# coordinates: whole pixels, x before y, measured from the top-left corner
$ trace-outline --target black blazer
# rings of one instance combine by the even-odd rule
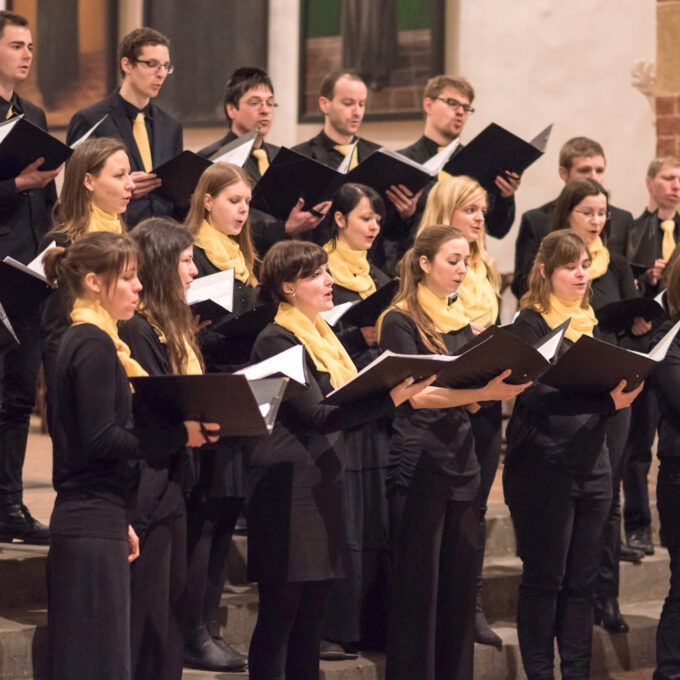
[[[522,215],[515,247],[515,255],[514,278],[511,288],[514,295],[520,299],[528,289],[528,277],[541,241],[551,230],[551,220],[557,200],[553,200],[538,208],[527,211]],[[607,230],[607,245],[609,249],[623,254],[620,248],[620,234],[626,233],[632,225],[633,219],[631,213],[610,205],[611,218]]]
[[[340,407],[328,406],[320,402],[331,389],[329,374],[318,370],[305,350],[305,365],[309,381],[309,388],[296,398],[285,401],[280,407],[272,435],[257,439],[252,455],[248,486],[248,569],[250,579],[267,582],[321,580],[345,577],[347,560],[343,484],[345,445],[342,431],[392,414],[394,409],[389,396]],[[261,361],[301,343],[294,334],[273,322],[257,337],[251,360]]]
[[[252,207],[249,216],[251,237],[256,250],[259,256],[263,257],[272,245],[278,241],[286,239],[285,222]],[[199,151],[198,155],[208,158],[218,151],[221,147],[239,138],[233,131],[229,131],[227,135]],[[258,183],[261,177],[257,160],[251,153],[243,167],[250,177],[254,186]],[[270,164],[274,159],[280,147],[264,142],[262,147],[266,151]]]
[[[107,113],[109,117],[93,132],[93,137],[112,137],[122,140],[127,148],[132,172],[145,170],[132,132],[132,125],[117,91],[104,99],[75,113],[68,126],[66,143],[71,144]],[[153,128],[151,153],[154,169],[181,153],[183,147],[183,137],[181,124],[159,107],[151,103],[151,112]],[[129,204],[126,219],[128,226],[132,227],[142,220],[153,216],[174,215],[174,206],[155,191],[139,199],[132,200]]]
[[[54,182],[50,182],[46,187],[18,193],[14,179],[0,181],[0,259],[10,256],[25,264],[35,257],[39,251],[45,234],[48,230],[51,223],[51,210],[57,196]],[[47,124],[43,110],[28,101],[16,95],[17,106],[24,113],[26,120],[47,131]]]

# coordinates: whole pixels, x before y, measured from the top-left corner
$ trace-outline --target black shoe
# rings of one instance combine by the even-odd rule
[[[477,608],[475,614],[474,637],[474,642],[484,645],[495,647],[501,649],[503,645],[502,639],[493,631],[489,625],[482,608]]]
[[[630,532],[626,532],[627,543],[629,547],[639,550],[642,550],[647,555],[654,555],[654,549],[651,536],[651,528],[647,526],[635,529]]]
[[[204,670],[219,672],[230,672],[243,670],[247,664],[247,658],[230,647],[228,651],[214,640],[208,632],[206,626],[202,627],[185,635],[184,666]]]
[[[212,636],[212,638],[218,646],[224,650],[236,661],[240,660],[245,666],[248,661],[247,655],[242,654],[236,650],[221,636]]]
[[[596,601],[594,609],[594,620],[595,624],[599,625],[609,632],[614,633],[628,633],[629,627],[623,618],[620,611],[617,598],[607,598],[605,599]]]
[[[620,547],[619,554],[619,560],[634,563],[638,563],[644,558],[645,554],[644,550],[639,550],[632,547],[623,543],[622,543]]]
[[[21,540],[25,543],[32,544],[45,545],[49,544],[49,528],[32,517],[26,506],[20,503],[8,504],[0,507],[0,542],[11,542],[15,539]]]
[[[341,644],[326,640],[321,640],[320,645],[320,659],[330,661],[335,661],[351,659],[356,659],[358,655],[356,654],[347,652]]]

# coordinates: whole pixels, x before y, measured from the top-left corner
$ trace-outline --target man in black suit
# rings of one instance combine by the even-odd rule
[[[21,344],[0,356],[0,519],[0,543],[17,539],[32,543],[49,543],[49,533],[47,527],[36,521],[22,502],[22,470],[25,456],[30,415],[35,405],[37,377],[40,363],[39,328],[40,318],[38,309],[26,309],[20,318],[12,318],[11,322]],[[51,208],[56,199],[54,180],[62,168],[51,171],[40,171],[44,159],[38,158],[15,177],[0,182],[0,260],[8,255],[26,264],[36,256],[50,221]],[[22,114],[29,121],[46,130],[47,126],[45,115],[42,110],[16,94],[15,87],[28,78],[33,56],[33,43],[27,20],[22,16],[6,11],[0,11],[0,121]]]
[[[106,120],[94,131],[94,136],[119,138],[126,144],[132,170],[131,177],[135,185],[126,216],[128,226],[132,227],[145,218],[173,214],[174,206],[156,191],[162,182],[151,171],[180,153],[183,147],[182,129],[179,122],[150,101],[158,95],[166,77],[175,70],[170,61],[169,40],[162,34],[150,28],[143,27],[132,31],[124,37],[119,46],[119,63],[123,80],[119,89],[106,98],[74,114],[67,131],[67,144],[72,143],[104,116],[108,114]]]
[[[243,167],[256,185],[280,148],[264,141],[271,128],[276,106],[273,85],[266,71],[256,67],[237,68],[226,83],[224,101],[225,112],[230,129],[227,135],[197,152],[204,157],[210,159],[222,146],[255,129],[258,133],[250,156]],[[316,228],[330,205],[327,201],[314,206],[313,212],[302,210],[304,200],[300,199],[285,222],[255,209],[250,212],[251,237],[260,258],[277,241],[298,236]]]
[[[515,264],[512,291],[519,300],[527,290],[527,279],[541,241],[551,230],[551,221],[556,199],[537,208],[527,211],[522,216],[515,248]],[[602,184],[606,167],[606,159],[602,146],[597,142],[585,137],[576,137],[567,141],[560,150],[558,174],[565,184],[571,180],[586,177],[593,179]],[[633,219],[631,213],[609,204],[611,216],[608,228],[608,247],[612,250],[623,253],[623,235],[628,233],[632,227]]]

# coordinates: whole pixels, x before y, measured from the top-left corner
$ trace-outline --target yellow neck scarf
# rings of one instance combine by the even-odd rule
[[[324,249],[328,254],[328,264],[331,275],[335,283],[347,289],[358,293],[363,300],[376,291],[376,286],[370,275],[370,265],[367,259],[367,252],[363,250],[353,250],[344,242],[337,239],[324,244]]]
[[[588,248],[592,259],[590,269],[590,279],[593,280],[605,274],[608,268],[610,261],[610,254],[608,250],[604,245],[600,237],[597,237]]]
[[[148,374],[136,360],[132,359],[129,347],[119,338],[116,321],[110,315],[100,302],[76,297],[70,316],[73,323],[88,323],[94,325],[106,333],[113,340],[118,358],[123,366],[128,377],[146,376]]]
[[[97,232],[107,232],[119,234],[123,232],[122,223],[118,215],[107,213],[93,204],[91,206],[90,219],[87,231],[88,233]]]
[[[487,270],[485,264],[480,258],[470,263],[463,282],[459,288],[457,301],[454,306],[461,305],[470,321],[481,325],[486,328],[496,323],[499,308],[497,296],[487,275]]]
[[[675,224],[674,219],[668,219],[661,222],[660,226],[664,233],[662,243],[662,256],[664,260],[668,261],[674,250],[676,245],[674,236]]]
[[[449,304],[448,298],[440,298],[422,284],[418,284],[417,295],[417,299],[424,312],[428,315],[433,322],[438,332],[443,333],[460,330],[471,323],[462,306],[455,304]],[[402,309],[407,309],[405,301],[398,302],[396,306]]]
[[[228,236],[212,226],[207,220],[203,220],[195,237],[195,243],[204,250],[210,262],[222,271],[233,269],[235,278],[245,283],[249,280],[250,276],[244,256],[239,245],[232,237]]]
[[[186,353],[186,359],[185,364],[182,368],[181,375],[198,375],[203,373],[200,362],[196,354],[187,339],[183,337],[183,341]],[[145,310],[144,308],[139,309],[153,329],[162,344],[167,344],[167,339],[162,329],[157,325],[153,321]]]
[[[552,330],[569,318],[570,322],[565,335],[570,341],[575,342],[583,335],[593,336],[593,328],[598,322],[591,306],[584,309],[581,305],[581,299],[570,301],[559,298],[551,294],[550,297],[550,312],[540,314]]]
[[[302,343],[314,362],[317,369],[330,374],[331,385],[336,389],[356,375],[357,370],[346,351],[327,323],[318,314],[314,323],[300,311],[288,303],[280,303],[274,320],[277,324],[293,333]]]

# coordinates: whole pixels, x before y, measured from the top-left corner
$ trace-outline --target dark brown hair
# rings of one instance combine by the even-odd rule
[[[162,45],[170,48],[170,40],[165,36],[154,29],[147,27],[142,27],[133,30],[124,36],[119,45],[118,52],[118,62],[121,74],[124,78],[125,74],[120,65],[123,57],[127,58],[131,63],[135,63],[138,59],[143,48],[147,45]]]
[[[319,267],[327,263],[328,258],[326,252],[319,246],[313,243],[302,241],[295,240],[291,241],[279,241],[270,248],[262,261],[260,283],[260,295],[263,302],[274,304],[288,301],[283,289],[283,284],[287,282],[293,282],[312,275]]]
[[[438,75],[429,79],[424,87],[423,98],[436,99],[446,87],[450,87],[455,89],[468,98],[470,103],[474,102],[475,94],[473,86],[464,78],[460,76]]]
[[[607,210],[609,203],[609,196],[607,191],[596,181],[590,178],[580,178],[567,182],[563,188],[556,202],[551,221],[551,231],[569,228],[569,219],[573,209],[587,197],[592,196],[604,195],[607,202]],[[609,231],[609,218],[602,229],[602,235],[605,242]]]
[[[67,249],[56,247],[48,250],[45,254],[43,260],[46,278],[51,287],[59,286],[65,288],[68,297],[72,299],[84,294],[83,282],[87,273],[93,273],[102,278],[107,288],[113,285],[120,274],[130,262],[137,262],[137,246],[128,234],[116,234],[108,232],[94,232],[86,234]]]
[[[22,27],[28,27],[28,20],[23,16],[7,10],[0,10],[0,38],[4,35],[5,26],[12,25]]]
[[[382,220],[385,214],[385,206],[382,197],[373,189],[369,186],[357,183],[347,183],[342,185],[333,196],[332,203],[322,223],[319,227],[320,233],[329,232],[334,243],[337,238],[339,227],[335,215],[339,212],[346,220],[350,213],[354,210],[363,198],[367,198],[372,211]]]
[[[193,245],[193,239],[187,228],[170,218],[155,217],[147,219],[138,224],[130,234],[138,248],[139,277],[142,283],[140,312],[165,335],[170,363],[174,373],[181,373],[187,362],[186,340],[201,361],[201,354],[196,341],[196,334],[190,307],[186,304],[184,288],[178,274],[179,259],[182,252]]]
[[[230,126],[231,120],[227,112],[227,105],[230,104],[238,109],[240,100],[249,90],[263,86],[270,90],[273,96],[274,90],[272,82],[268,74],[264,69],[257,67],[240,67],[233,72],[226,84],[224,95],[224,106],[225,114]]]
[[[528,277],[528,290],[520,301],[520,309],[529,308],[541,313],[547,313],[550,309],[550,296],[552,292],[551,278],[556,269],[569,264],[578,261],[584,251],[590,256],[587,246],[577,234],[568,229],[562,229],[549,233],[542,241]],[[582,298],[581,307],[585,308],[589,307],[590,289],[589,286]],[[544,275],[541,274],[541,264],[544,269]]]
[[[398,290],[388,310],[395,309],[408,316],[416,325],[426,347],[432,352],[445,354],[449,353],[432,319],[427,315],[418,302],[417,294],[419,285],[425,279],[425,273],[420,264],[420,258],[425,257],[431,263],[443,245],[449,241],[460,239],[467,242],[461,230],[450,225],[432,225],[421,229],[416,237],[413,247],[407,251],[398,266],[398,273],[400,278]],[[395,306],[401,302],[405,303],[405,309]]]

